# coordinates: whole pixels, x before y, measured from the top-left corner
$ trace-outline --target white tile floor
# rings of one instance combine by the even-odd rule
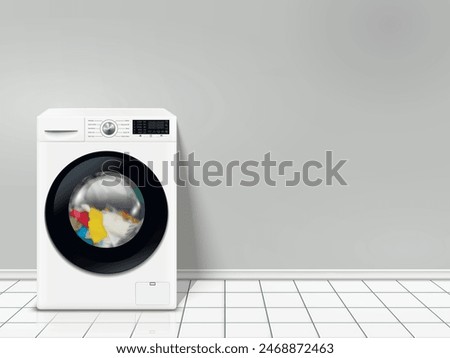
[[[440,280],[410,280],[406,281],[386,280],[262,280],[222,281],[218,280],[178,281],[178,308],[173,311],[70,311],[60,312],[36,310],[36,282],[29,280],[2,280],[0,284],[0,337],[155,337],[306,337],[450,337],[450,281]]]

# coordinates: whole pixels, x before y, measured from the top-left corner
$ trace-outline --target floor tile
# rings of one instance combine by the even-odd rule
[[[229,307],[264,307],[263,297],[261,293],[234,293],[236,292],[228,293],[227,291],[226,298],[226,306]]]
[[[307,307],[344,307],[342,302],[336,293],[303,293],[302,296],[304,300]]]
[[[273,292],[269,293],[264,293],[264,296],[266,307],[304,307],[303,301],[298,293],[276,293]]]
[[[253,337],[264,338],[270,338],[271,336],[269,326],[268,324],[262,324],[254,323],[256,324],[238,323],[231,323],[226,325],[226,334],[227,338],[249,338]]]
[[[438,317],[434,314],[427,308],[393,308],[391,309],[394,314],[401,322],[406,323],[439,323],[441,322]]]
[[[408,329],[416,337],[450,337],[450,327],[440,321],[450,322],[450,294],[441,290],[450,290],[450,280],[439,280],[435,281],[442,289],[429,280],[404,280],[398,281],[414,294],[409,292],[394,280],[330,280],[331,285],[325,280],[253,280],[228,280],[224,288],[224,280],[178,280],[178,295],[179,308],[173,311],[62,311],[40,311],[35,308],[36,280],[27,281],[1,280],[0,285],[0,327],[0,337],[34,337],[41,331],[40,337],[129,337],[133,332],[133,337],[176,337],[180,331],[180,337],[223,337],[225,333],[229,337],[271,337],[270,327],[274,336],[279,338],[316,337],[317,333],[309,318],[312,317],[321,337],[363,337],[364,333],[354,321],[356,319],[368,337],[409,337]],[[191,287],[185,308],[186,294],[191,281]],[[180,330],[180,322],[183,315],[183,323]],[[6,293],[1,291],[10,287]],[[269,315],[270,325],[266,322]],[[302,297],[308,309],[304,307]],[[420,301],[431,308],[425,307]]]
[[[312,318],[314,323],[354,323],[354,320],[346,308],[309,308],[308,310]]]
[[[32,300],[36,295],[35,293],[9,293],[5,292],[7,293],[2,293],[0,296],[0,307],[8,308],[9,307],[22,307]]]
[[[132,338],[172,338],[177,337],[178,332],[179,328],[179,323],[143,323],[139,322],[135,328],[133,333]]]
[[[180,334],[180,338],[192,338],[196,337],[209,338],[224,338],[224,323],[201,323],[203,324],[195,323],[183,323],[181,327]]]
[[[398,321],[392,313],[388,309],[384,308],[348,308],[357,322],[361,323],[398,323]]]
[[[198,281],[193,281],[191,282],[191,286],[189,291],[190,293],[197,292],[224,292],[224,281],[222,280],[196,280]]]
[[[432,282],[428,280],[401,280],[403,281],[399,281],[405,288],[411,292],[443,292],[443,290]]]
[[[188,291],[190,280],[178,280],[177,283],[177,292],[182,293],[184,293],[188,292]]]
[[[377,292],[396,292],[398,293],[407,292],[407,290],[401,286],[398,282],[391,280],[364,280],[365,283],[369,286],[372,291]]]
[[[264,293],[269,292],[293,292],[298,293],[298,292],[293,280],[262,280],[261,283],[262,289]]]
[[[339,293],[339,295],[344,302],[347,307],[381,307],[379,308],[385,307],[381,301],[372,293]]]
[[[335,290],[340,293],[341,292],[370,292],[370,289],[365,285],[363,281],[359,280],[331,280],[330,283]]]
[[[298,288],[301,293],[306,292],[334,292],[333,288],[330,285],[327,280],[296,280],[295,282]]]
[[[450,280],[432,280],[444,290],[448,292],[450,292]]]
[[[35,293],[37,290],[37,284],[35,280],[21,280],[6,291],[7,292],[28,292]]]
[[[184,314],[183,319],[183,323],[224,323],[224,308],[186,308]]]
[[[431,310],[435,313],[445,322],[450,323],[450,308],[431,308]]]
[[[336,323],[317,323],[316,327],[319,332],[321,338],[342,338],[346,337],[351,338],[360,338],[365,337],[363,333],[356,323],[351,323],[342,324]]]
[[[51,323],[40,333],[39,338],[82,338],[89,328],[92,323]]]
[[[87,338],[129,338],[135,326],[135,323],[99,323],[95,322],[90,328],[85,336]]]
[[[14,314],[18,312],[19,308],[0,308],[0,324],[8,321]]]
[[[270,323],[310,323],[311,320],[306,309],[304,308],[267,308]]]
[[[377,295],[381,300],[384,304],[390,308],[395,307],[424,307],[414,296],[409,293],[377,293]]]
[[[443,307],[450,308],[450,294],[446,293],[414,293],[415,296],[424,304],[429,307]]]
[[[18,280],[0,280],[0,293],[6,291],[11,286],[15,284],[17,284]]]
[[[15,337],[20,338],[32,338],[36,337],[41,330],[45,327],[46,323],[7,323],[0,328],[0,338],[11,338]]]
[[[190,292],[187,299],[186,307],[223,307],[224,303],[224,293],[206,293]]]
[[[227,280],[226,283],[226,292],[261,292],[259,281],[255,280]]]
[[[267,323],[267,316],[265,308],[233,308],[227,307],[226,312],[226,322],[229,323]]]
[[[406,330],[404,326],[399,323],[361,323],[361,327],[369,338],[412,338],[411,334]]]
[[[312,323],[272,323],[271,327],[274,338],[317,338],[317,334]]]
[[[59,312],[54,318],[52,323],[92,323],[100,313],[93,311],[68,311],[66,312]]]
[[[10,323],[47,323],[51,321],[55,316],[57,312],[51,311],[40,311],[35,308],[22,308],[15,316],[11,318]]]
[[[147,311],[142,313],[139,319],[139,323],[177,323],[181,321],[182,314],[183,312],[183,308],[177,308],[176,310],[168,311]]]
[[[450,328],[446,324],[442,323],[418,323],[420,324],[405,323],[405,325],[411,332],[416,338],[424,338],[426,337],[431,338],[435,338],[450,337]]]
[[[141,314],[141,312],[126,311],[102,311],[98,316],[95,323],[133,323],[137,322]]]

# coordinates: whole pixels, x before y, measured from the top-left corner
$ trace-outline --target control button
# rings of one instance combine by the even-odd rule
[[[117,125],[113,121],[109,120],[105,121],[101,124],[101,130],[102,134],[108,137],[110,137],[116,134],[117,129]]]

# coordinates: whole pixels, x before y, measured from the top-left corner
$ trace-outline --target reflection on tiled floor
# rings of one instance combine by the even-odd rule
[[[29,280],[0,280],[0,337],[142,337],[302,337],[450,337],[450,281],[442,280],[290,280],[222,280],[178,281],[178,308],[173,311],[66,311],[60,312],[36,310],[36,282]]]

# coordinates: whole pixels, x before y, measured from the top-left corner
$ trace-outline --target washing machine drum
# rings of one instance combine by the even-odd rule
[[[151,256],[162,240],[166,227],[168,215],[167,202],[163,187],[154,173],[143,163],[127,154],[116,152],[96,152],[81,157],[66,166],[53,182],[47,197],[45,212],[47,229],[50,237],[58,251],[71,263],[83,269],[93,272],[106,274],[122,272],[136,267]]]

